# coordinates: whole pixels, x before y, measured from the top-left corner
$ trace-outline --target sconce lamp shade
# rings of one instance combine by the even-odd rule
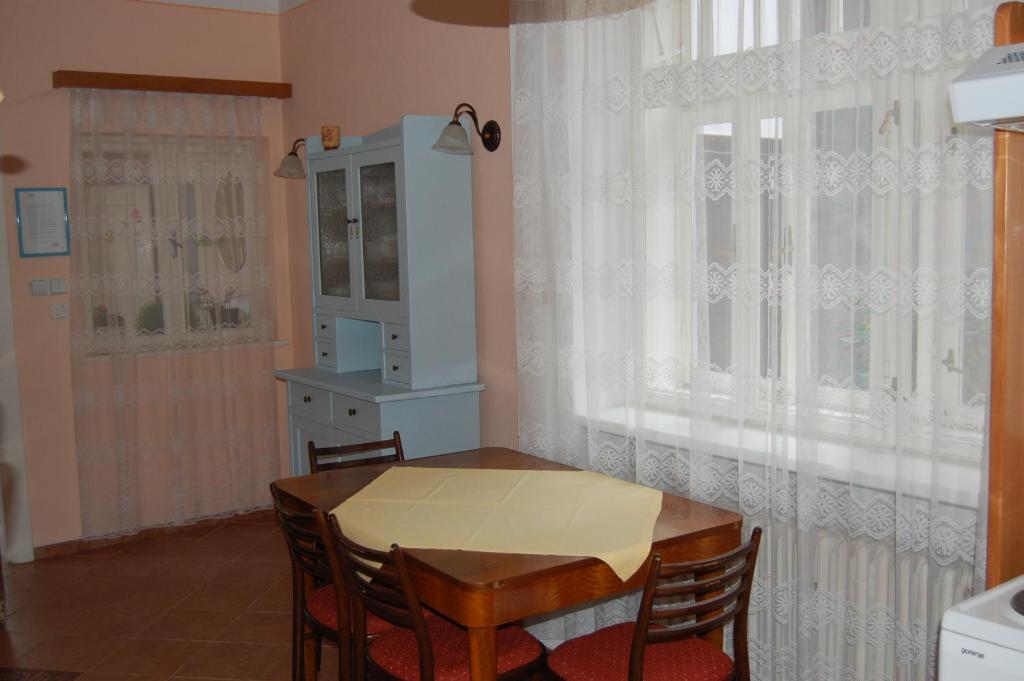
[[[470,142],[467,131],[458,122],[453,122],[445,126],[438,140],[432,147],[435,150],[450,154],[467,155],[472,155],[473,151]]]
[[[302,162],[298,155],[298,147],[304,144],[304,140],[300,138],[294,142],[291,151],[286,154],[274,172],[274,176],[290,179],[305,179],[306,176]]]
[[[475,108],[466,103],[460,103],[456,108],[451,121],[443,130],[437,142],[433,145],[433,149],[445,153],[463,155],[469,155],[473,154],[472,146],[469,139],[469,135],[459,122],[459,117],[463,114],[467,114],[471,117],[474,129],[480,138],[485,149],[494,152],[500,144],[501,134],[500,128],[496,121],[489,120],[481,129]]]

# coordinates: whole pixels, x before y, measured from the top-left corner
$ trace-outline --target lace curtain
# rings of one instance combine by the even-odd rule
[[[946,85],[992,43],[994,4],[940,0],[525,0],[513,2],[512,42],[517,318],[520,443],[528,451],[738,511],[765,531],[749,617],[753,678],[792,681],[932,679],[941,612],[979,587],[984,575],[984,441],[989,364],[992,135],[950,123]],[[636,614],[636,601],[625,599],[534,626],[549,644]]]
[[[72,234],[71,316],[73,389],[83,537],[130,533],[146,527],[184,523],[205,517],[230,514],[269,504],[268,483],[279,475],[272,345],[273,332],[265,191],[266,165],[258,99],[195,95],[76,90],[72,94],[71,230]]]

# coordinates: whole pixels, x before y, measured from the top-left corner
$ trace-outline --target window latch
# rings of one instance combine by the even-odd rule
[[[886,111],[882,122],[878,130],[878,134],[885,134],[891,125],[899,126],[900,122],[900,107],[899,100],[894,100],[892,107]]]
[[[956,365],[954,349],[949,348],[946,357],[941,362],[946,368],[949,373],[962,373],[962,368]]]

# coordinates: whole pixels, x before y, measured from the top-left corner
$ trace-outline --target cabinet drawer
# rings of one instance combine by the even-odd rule
[[[410,379],[410,360],[409,356],[390,352],[385,354],[385,375],[388,380],[409,385]]]
[[[385,348],[388,351],[395,350],[409,352],[408,326],[400,324],[389,323],[385,323],[383,328],[384,332]]]
[[[317,365],[332,368],[336,367],[336,349],[334,341],[317,340],[316,345],[316,355],[315,360]]]
[[[376,434],[380,432],[380,414],[379,407],[376,403],[360,400],[337,394],[332,394],[333,410],[332,422],[336,425],[343,428],[353,428]]]
[[[330,393],[328,391],[293,382],[289,382],[289,404],[292,411],[298,414],[307,415],[317,420],[329,421],[331,413]]]
[[[315,332],[317,338],[332,339],[336,338],[335,331],[335,318],[330,315],[317,314],[315,317]]]

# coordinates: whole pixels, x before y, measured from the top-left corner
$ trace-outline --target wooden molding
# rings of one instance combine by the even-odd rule
[[[291,97],[291,83],[285,83],[166,76],[63,70],[53,71],[52,88],[84,88],[130,90],[260,97],[284,99]]]
[[[994,136],[992,334],[988,509],[987,586],[992,587],[1024,573],[1024,493],[1024,429],[1021,424],[1024,411],[1024,305],[1024,133],[996,130]],[[1024,42],[1024,2],[1007,2],[998,7],[995,17],[995,45],[1003,45]]]

